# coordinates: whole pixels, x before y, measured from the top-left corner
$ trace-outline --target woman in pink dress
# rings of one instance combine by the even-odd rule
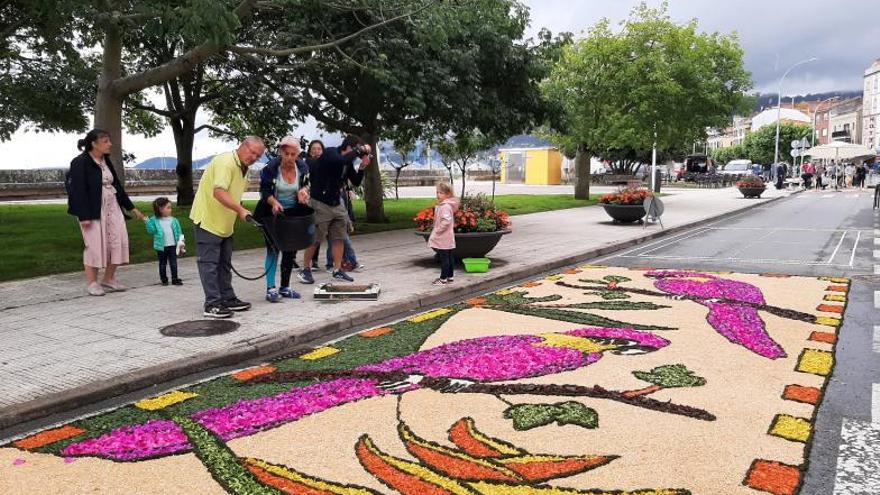
[[[129,262],[128,236],[122,207],[144,221],[148,220],[132,203],[117,176],[108,156],[112,146],[108,132],[93,128],[84,139],[79,140],[78,149],[84,152],[72,160],[66,179],[66,187],[68,194],[68,213],[78,218],[85,246],[83,260],[89,295],[102,296],[107,291],[123,291],[128,288],[115,279],[117,266]],[[98,284],[98,270],[105,268],[103,280]]]

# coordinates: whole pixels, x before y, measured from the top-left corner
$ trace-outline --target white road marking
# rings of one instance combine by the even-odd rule
[[[827,261],[826,264],[831,264],[832,261],[836,255],[842,244],[848,232],[844,231],[836,247]]]
[[[880,450],[876,447],[880,442],[880,428],[876,425],[867,422],[843,418],[841,432],[841,441],[839,449],[833,495],[861,495],[880,493]]]
[[[874,250],[873,252],[873,256],[876,258],[880,258],[880,250]]]
[[[880,275],[880,265],[874,265],[874,274],[876,275]]]
[[[874,291],[874,305],[876,309],[880,309],[880,291]]]
[[[767,259],[737,258],[704,257],[694,256],[674,256],[652,255],[645,256],[641,255],[621,255],[622,258],[633,258],[656,259],[669,260],[692,261],[738,262],[760,264],[774,264],[793,265],[810,266],[839,267],[844,268],[850,266],[847,264],[830,264],[826,262],[813,262],[793,260]]]
[[[875,237],[874,240],[874,244],[876,245],[880,245],[880,237]]]
[[[643,255],[651,252],[656,251],[674,244],[686,239],[699,235],[712,229],[702,229],[696,232],[695,232],[690,235],[684,236],[670,242],[649,250],[641,253]]]
[[[873,330],[872,351],[875,353],[880,353],[880,326],[873,326]]]
[[[849,265],[851,267],[855,266],[854,265],[854,261],[858,244],[859,244],[861,233],[862,232],[858,231],[856,240],[853,246],[851,257]],[[877,240],[876,238],[875,241]]]
[[[872,386],[872,424],[876,426],[880,426],[880,384],[874,383]]]

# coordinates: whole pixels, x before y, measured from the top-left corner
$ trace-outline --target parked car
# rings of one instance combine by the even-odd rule
[[[752,173],[752,162],[747,159],[740,159],[736,160],[732,160],[725,165],[723,169],[718,173],[728,175],[743,175]]]

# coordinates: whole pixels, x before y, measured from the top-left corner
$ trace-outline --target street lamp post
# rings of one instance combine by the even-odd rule
[[[818,60],[815,56],[799,62],[793,65],[784,73],[780,79],[778,88],[777,111],[775,141],[774,164],[779,162],[779,141],[780,127],[781,109],[782,87],[785,77],[797,66]]]

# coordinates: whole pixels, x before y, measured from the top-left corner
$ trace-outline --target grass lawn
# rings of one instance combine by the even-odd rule
[[[81,270],[83,243],[77,220],[66,213],[66,205],[0,205],[0,245],[3,251],[0,266],[0,281],[4,281]],[[577,200],[570,196],[552,195],[498,195],[495,205],[513,215],[594,205],[597,201],[598,195],[588,200]],[[389,219],[387,223],[358,223],[356,234],[413,228],[412,219],[420,209],[433,204],[434,200],[426,198],[385,199],[385,212]],[[154,261],[156,256],[152,248],[152,239],[146,232],[143,222],[133,219],[127,223],[129,236],[131,263]],[[235,249],[257,248],[264,245],[262,236],[257,230],[240,222],[236,227]],[[189,252],[184,256],[193,256],[195,251],[192,224],[188,217],[189,209],[181,206],[173,211],[180,222],[187,241]],[[355,206],[357,218],[365,218],[364,202],[356,199]],[[136,202],[137,207],[146,214],[152,210],[148,203]],[[244,205],[252,211],[256,201],[246,201]]]

